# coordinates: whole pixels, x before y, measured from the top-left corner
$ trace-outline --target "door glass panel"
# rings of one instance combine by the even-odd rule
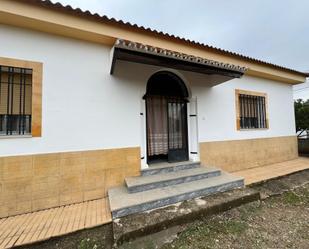
[[[147,106],[146,105],[147,113],[147,149],[148,159],[155,160],[159,160],[164,158],[168,159],[169,162],[182,161],[188,160],[187,131],[187,111],[186,106],[187,104],[183,98],[170,98],[162,96],[148,96],[146,100]]]
[[[166,98],[159,96],[151,97],[147,98],[147,126],[148,148],[148,156],[166,155],[168,152],[168,132],[167,109],[166,105],[167,103]]]
[[[181,99],[177,99],[173,100],[169,100],[168,103],[168,142],[169,140],[168,157],[169,161],[178,161],[187,160],[188,156],[187,155],[187,120],[186,103]]]
[[[183,146],[183,124],[182,120],[183,108],[183,103],[178,103],[172,102],[174,103],[168,103],[169,126],[169,149],[175,149],[182,148]]]

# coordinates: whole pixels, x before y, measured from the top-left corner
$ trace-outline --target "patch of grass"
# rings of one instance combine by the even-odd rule
[[[309,206],[309,184],[281,194],[273,196],[263,201],[250,203],[237,208],[236,210],[232,210],[225,213],[214,216],[210,219],[204,219],[187,226],[185,230],[171,243],[164,245],[161,249],[195,249],[218,248],[246,248],[258,249],[265,248],[289,248],[305,244],[308,239],[308,225],[304,222],[306,206]],[[286,234],[278,241],[278,233]],[[285,184],[280,182],[279,187]],[[289,211],[285,214],[285,210]]]
[[[298,205],[303,203],[304,201],[304,200],[303,196],[296,194],[295,192],[289,191],[290,192],[286,192],[282,195],[282,199],[285,204],[294,205]]]
[[[308,204],[309,204],[309,188],[304,187],[299,189],[300,193],[303,197],[303,201]]]
[[[277,204],[281,204],[281,196],[273,196],[267,199],[268,200],[263,201],[264,205],[269,208],[275,208],[275,207],[279,205]]]
[[[157,248],[154,242],[150,240],[145,240],[147,241],[142,241],[138,244],[138,248],[145,249],[155,249]],[[126,243],[122,245],[118,248],[123,249],[135,249],[137,248],[137,244],[136,243],[130,244],[132,243]]]
[[[147,240],[144,244],[144,249],[155,249],[156,247],[153,241],[149,240]]]
[[[179,238],[170,244],[163,247],[164,249],[173,248],[185,249],[192,248],[213,248],[214,243],[216,243],[216,239],[221,235],[231,234],[234,235],[238,235],[242,233],[246,230],[248,226],[245,222],[234,220],[228,220],[224,221],[216,219],[212,220],[206,220],[190,225],[184,232],[179,235]]]
[[[224,228],[226,230],[222,232],[233,234],[240,234],[246,230],[248,226],[246,223],[237,221],[227,221],[229,222],[225,222],[224,226],[223,224],[223,230]]]
[[[252,217],[252,215],[256,215],[257,214],[261,211],[262,207],[261,203],[259,202],[252,202],[254,203],[250,203],[243,206],[239,207],[239,211],[241,220],[246,221],[247,221],[249,217]]]
[[[78,249],[97,249],[99,248],[97,243],[96,240],[88,238],[81,240],[78,246]]]

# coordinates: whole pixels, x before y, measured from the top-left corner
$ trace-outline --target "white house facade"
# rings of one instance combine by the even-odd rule
[[[0,217],[105,197],[109,188],[123,184],[125,177],[140,175],[142,170],[150,168],[155,161],[191,161],[213,166],[231,172],[298,158],[293,101],[293,85],[304,81],[308,75],[233,54],[227,54],[165,37],[141,31],[146,37],[139,37],[139,32],[119,23],[112,31],[114,24],[72,14],[72,10],[56,10],[37,1],[28,4],[22,1],[3,1],[0,6],[3,15],[0,19],[0,62],[2,76],[0,80],[1,99],[0,164],[0,186],[1,196]],[[29,101],[31,107],[27,113],[28,98],[26,84],[29,75],[29,81],[32,86]],[[62,16],[63,28],[57,22],[57,14]],[[196,51],[204,49],[210,56],[200,55]],[[30,16],[37,25],[35,29],[29,20]],[[14,83],[19,90],[14,94]],[[118,25],[124,31],[117,32]],[[82,25],[89,26],[87,31]],[[71,23],[64,18],[71,18]],[[177,59],[177,64],[170,63]],[[178,58],[180,52],[184,57]]]

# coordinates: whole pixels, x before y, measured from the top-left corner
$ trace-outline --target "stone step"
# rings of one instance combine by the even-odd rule
[[[159,188],[183,183],[193,181],[217,176],[221,174],[220,170],[216,168],[204,167],[200,167],[198,168],[190,168],[192,169],[174,171],[169,173],[135,177],[129,177],[125,179],[125,182],[129,192],[132,193],[150,190],[151,189]]]
[[[235,207],[237,207],[247,203],[260,200],[260,193],[256,190],[248,188],[241,188],[216,194],[209,196],[196,198],[164,207],[141,213],[129,215],[115,220],[113,222],[113,228],[114,242],[119,245],[123,242],[135,240],[136,238],[145,236],[159,232],[175,226],[181,225],[198,220],[207,216],[226,211]],[[130,244],[132,248],[140,248],[136,246]]]
[[[186,161],[185,162],[167,163],[160,163],[152,164],[149,168],[145,169],[142,170],[141,173],[142,176],[146,176],[160,174],[168,173],[177,171],[182,170],[196,168],[200,167],[200,162]]]
[[[134,193],[129,193],[127,188],[123,186],[109,189],[108,192],[111,210],[113,219],[125,216],[130,214],[137,213],[165,206],[193,198],[210,195],[216,193],[239,188],[244,186],[244,178],[236,176],[223,172],[222,172],[220,176],[213,177],[166,187],[154,189],[146,191]]]

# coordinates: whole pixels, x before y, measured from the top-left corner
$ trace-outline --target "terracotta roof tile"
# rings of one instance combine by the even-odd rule
[[[247,68],[236,65],[225,63],[217,62],[219,61],[209,60],[204,58],[186,54],[173,51],[157,47],[147,45],[140,43],[130,41],[121,39],[117,39],[115,46],[117,48],[121,48],[144,53],[151,54],[159,56],[167,57],[180,60],[194,63],[218,68],[223,69],[235,71],[243,74],[247,69]]]
[[[68,5],[65,6],[58,2],[54,3],[49,0],[16,0],[21,1],[30,4],[35,4],[39,6],[57,10],[60,11],[64,11],[71,14],[85,17],[99,21],[115,24],[137,29],[166,37],[185,42],[189,44],[197,45],[201,47],[213,50],[222,53],[238,57],[239,58],[258,63],[263,64],[275,68],[284,70],[290,72],[301,74],[306,77],[309,77],[309,73],[299,71],[264,61],[247,56],[237,53],[226,50],[212,46],[199,42],[170,34],[160,31],[135,24],[129,22],[125,22],[122,20],[118,20],[114,18],[111,18],[105,15],[100,15],[97,13],[93,13],[89,11],[84,11],[79,8],[73,8],[72,6]]]

